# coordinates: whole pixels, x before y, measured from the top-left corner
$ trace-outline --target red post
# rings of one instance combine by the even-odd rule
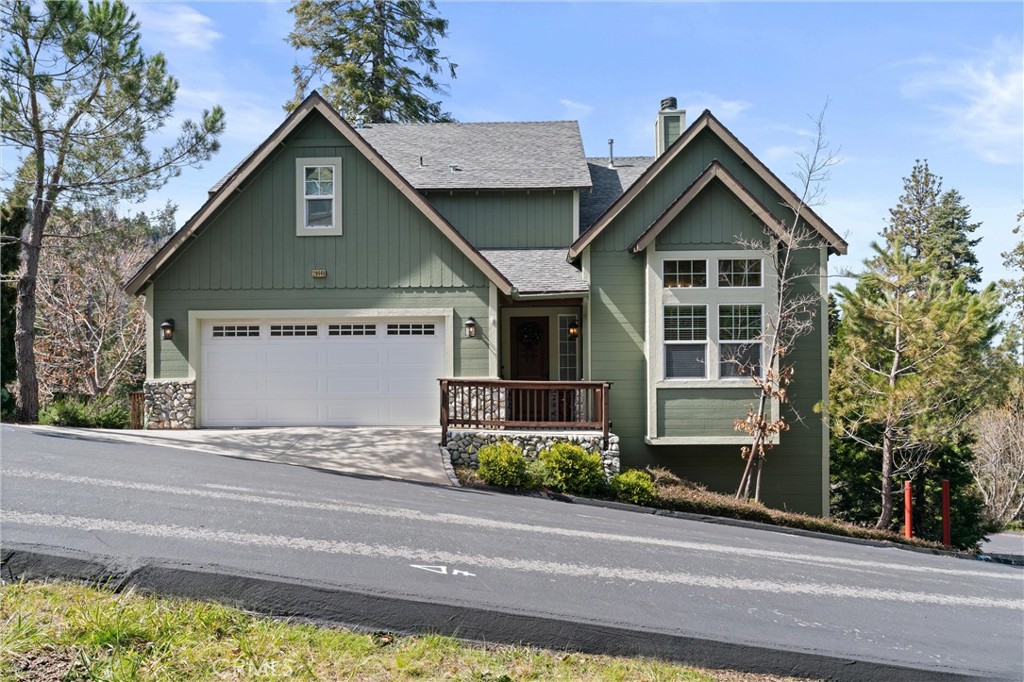
[[[909,480],[904,482],[904,506],[905,518],[904,535],[907,539],[912,538],[912,506],[911,483]]]
[[[951,528],[950,505],[950,483],[948,479],[942,479],[942,512],[943,534],[943,544],[948,547],[951,546]]]

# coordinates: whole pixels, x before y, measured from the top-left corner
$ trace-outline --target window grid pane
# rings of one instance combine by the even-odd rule
[[[577,318],[563,315],[558,318],[559,373],[559,379],[563,381],[574,381],[578,379],[578,340],[569,336],[568,327]]]
[[[376,325],[372,324],[330,324],[328,327],[328,336],[376,336]]]
[[[664,319],[665,341],[704,341],[707,337],[707,313],[706,306],[700,305],[686,305],[682,306],[665,306],[664,313]]]
[[[718,261],[719,273],[719,287],[760,287],[762,282],[761,259],[722,259]]]
[[[226,337],[257,337],[261,334],[259,325],[214,325],[212,328],[212,336],[217,338]]]
[[[719,340],[724,341],[750,341],[757,340],[761,333],[761,305],[721,305],[719,309]]]
[[[665,287],[703,288],[707,286],[707,261],[701,260],[666,260],[663,264],[663,283]]]
[[[411,324],[387,324],[387,335],[392,336],[432,336],[435,332],[435,324],[409,323]]]
[[[270,327],[270,337],[314,337],[318,335],[318,325],[314,324],[272,324]]]

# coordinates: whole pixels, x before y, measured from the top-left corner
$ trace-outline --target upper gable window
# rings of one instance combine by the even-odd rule
[[[665,287],[674,288],[703,288],[707,286],[707,260],[665,260],[663,264],[663,281]]]
[[[722,259],[718,260],[719,287],[760,287],[762,283],[762,261],[758,259]]]
[[[296,235],[301,236],[342,235],[341,206],[341,158],[300,158],[296,160],[296,204]]]

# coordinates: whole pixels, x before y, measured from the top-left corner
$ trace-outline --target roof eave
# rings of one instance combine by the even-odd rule
[[[318,111],[391,182],[415,206],[503,293],[511,295],[513,284],[471,244],[402,176],[314,90],[239,167],[168,242],[141,267],[123,286],[130,295],[138,295],[162,266],[183,246],[228,198],[290,133],[314,110]]]

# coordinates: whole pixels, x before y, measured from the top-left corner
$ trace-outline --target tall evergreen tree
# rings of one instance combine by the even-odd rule
[[[893,518],[893,486],[896,475],[912,477],[929,463],[929,458],[944,447],[959,445],[965,421],[976,407],[986,379],[983,369],[984,352],[996,332],[1000,306],[993,286],[978,294],[969,291],[961,277],[951,284],[943,281],[933,260],[919,260],[897,239],[883,248],[873,244],[876,253],[854,288],[836,287],[842,303],[843,329],[833,360],[830,413],[836,435],[854,442],[880,457],[880,489],[878,528],[889,528]]]
[[[309,63],[293,67],[297,95],[284,107],[290,111],[301,102],[310,88],[320,84],[320,94],[351,121],[361,117],[368,123],[451,121],[451,117],[434,98],[447,93],[447,88],[435,78],[444,70],[454,80],[457,65],[441,54],[435,43],[447,34],[448,22],[436,14],[435,0],[297,0],[289,10],[295,19],[295,26],[288,39],[293,48],[310,51]]]
[[[973,249],[981,240],[969,238],[981,224],[971,222],[971,212],[960,193],[955,188],[942,192],[942,178],[931,173],[927,161],[917,160],[909,176],[903,179],[904,191],[895,207],[890,210],[890,218],[882,234],[886,244],[894,244],[897,240],[912,258],[931,260],[938,266],[940,276],[948,283],[960,277],[970,286],[976,285],[981,281],[978,261]]]
[[[85,8],[78,0],[46,0],[42,4],[21,0],[0,2],[0,31],[5,38],[0,63],[0,139],[21,155],[23,163],[15,180],[19,193],[26,195],[32,223],[22,236],[24,267],[18,283],[15,341],[19,386],[19,418],[34,422],[38,415],[38,386],[34,352],[37,280],[40,258],[50,218],[61,205],[86,203],[95,200],[137,199],[147,191],[160,187],[183,168],[206,160],[220,147],[217,139],[225,126],[220,106],[204,113],[201,122],[185,121],[175,142],[154,155],[146,145],[150,135],[161,130],[172,115],[178,84],[167,72],[163,55],[146,56],[140,48],[139,23],[121,0],[90,1]]]

